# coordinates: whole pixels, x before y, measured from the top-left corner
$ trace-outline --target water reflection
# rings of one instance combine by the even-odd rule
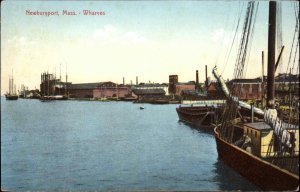
[[[213,135],[214,133],[213,129],[214,131],[214,128],[212,127],[199,127],[195,125],[189,123],[183,122],[185,121],[178,120],[179,125],[180,124],[183,124],[189,127],[194,130],[196,130],[200,133],[208,134]]]
[[[216,161],[213,165],[213,170],[212,170],[214,174],[213,182],[217,185],[219,190],[224,191],[261,191],[261,189],[256,186],[252,183],[240,175],[238,173],[228,166],[222,161],[218,159],[217,154],[216,155]],[[208,135],[212,137],[214,137],[213,134],[214,136],[213,128],[206,128],[198,127],[188,123],[183,122],[179,120],[178,121],[179,124],[183,124],[190,128],[191,130],[195,131],[201,135]]]
[[[216,163],[214,165],[215,170],[214,170],[216,174],[215,175],[215,180],[218,181],[220,191],[221,190],[230,190],[237,191],[235,190],[246,191],[258,191],[262,190],[260,189],[240,175],[232,169],[229,167],[222,161],[218,159]]]

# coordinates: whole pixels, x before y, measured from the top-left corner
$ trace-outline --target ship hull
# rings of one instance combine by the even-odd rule
[[[6,100],[18,100],[18,95],[6,95]]]
[[[216,127],[214,130],[217,147],[218,155],[219,159],[220,159],[240,174],[259,187],[264,190],[276,190],[274,191],[283,190],[296,190],[298,186],[299,176],[298,176],[280,168],[251,154],[232,144],[231,144],[220,138]]]
[[[208,128],[212,130],[213,130],[213,124],[216,124],[217,118],[217,110],[207,107],[178,107],[180,108],[176,108],[177,113],[180,121],[190,124],[197,127],[198,128]]]

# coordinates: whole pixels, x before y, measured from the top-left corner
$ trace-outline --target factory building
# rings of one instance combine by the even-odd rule
[[[70,86],[71,83],[66,82],[62,82],[60,78],[56,78],[56,75],[48,73],[42,73],[41,76],[40,92],[41,96],[60,95],[67,95],[67,87]]]
[[[169,83],[168,92],[171,96],[172,95],[176,94],[176,85],[178,82],[178,75],[169,75]]]
[[[115,97],[119,98],[123,98],[129,95],[131,95],[131,91],[130,87],[122,85],[118,85],[112,82],[108,81],[108,82],[88,83],[75,84],[71,84],[68,88],[69,96],[71,98],[111,98]]]

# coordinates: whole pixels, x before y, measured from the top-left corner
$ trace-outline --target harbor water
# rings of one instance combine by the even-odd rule
[[[256,190],[256,187],[218,160],[215,139],[211,134],[197,130],[179,121],[175,109],[179,105],[164,105],[136,104],[128,102],[75,101],[75,100],[43,102],[38,100],[22,99],[15,101],[8,101],[1,97],[1,188],[14,191],[25,190],[130,190],[188,190],[205,191],[228,190]],[[139,108],[144,105],[143,111]]]

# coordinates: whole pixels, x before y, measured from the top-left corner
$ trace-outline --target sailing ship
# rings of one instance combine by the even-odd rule
[[[16,88],[14,84],[14,80],[13,75],[9,78],[9,92],[5,94],[6,100],[17,100],[18,98],[18,94],[16,92]]]
[[[274,95],[275,49],[276,1],[269,1],[269,29],[268,52],[268,71],[267,94],[267,111],[263,111],[259,109],[255,109],[257,114],[264,115],[264,121],[247,123],[241,121],[241,118],[236,118],[236,114],[240,105],[248,106],[229,93],[225,83],[215,67],[213,73],[216,78],[219,82],[228,99],[224,110],[225,112],[222,118],[222,123],[216,126],[214,130],[218,154],[219,159],[224,162],[263,190],[299,190],[299,117],[296,122],[285,122],[278,118],[276,109],[274,109]],[[299,114],[295,108],[292,111]]]

